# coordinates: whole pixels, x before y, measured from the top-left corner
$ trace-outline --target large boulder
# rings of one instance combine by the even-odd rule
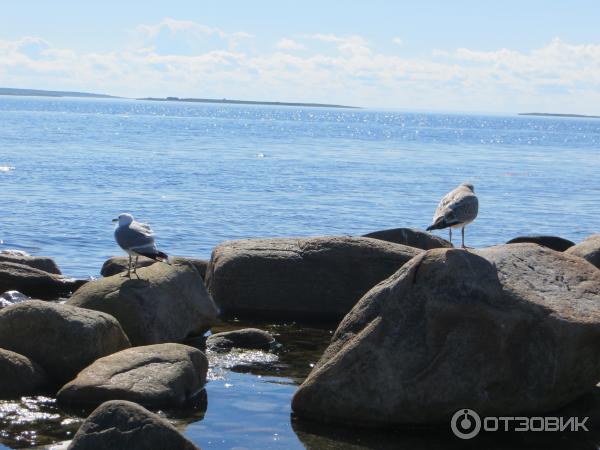
[[[29,300],[0,310],[0,348],[8,349],[26,356],[42,366],[55,383],[63,383],[71,379],[82,369],[101,357],[131,346],[121,327],[115,318],[107,314],[67,305],[37,300]]]
[[[76,378],[61,388],[57,395],[59,402],[72,405],[95,406],[105,401],[118,399],[134,401],[145,406],[156,408],[167,407],[178,407],[195,398],[205,384],[208,365],[207,358],[200,350],[181,344],[168,343],[130,348],[99,359],[79,373]]]
[[[15,398],[25,395],[34,395],[46,382],[46,376],[44,370],[38,365],[27,357],[11,351],[0,348],[0,399]]]
[[[341,319],[370,288],[396,271],[409,260],[422,251],[416,248],[369,238],[333,237],[314,238],[280,238],[231,241],[220,244],[213,251],[206,278],[209,289],[224,314],[293,320],[304,319],[327,321]]]
[[[129,262],[129,258],[125,256],[113,256],[104,262],[100,272],[102,276],[106,277],[127,271]],[[196,268],[203,279],[205,278],[206,270],[209,261],[200,259],[184,257],[170,257],[170,262],[175,265],[187,264],[191,263]],[[137,267],[145,267],[158,263],[154,260],[146,257],[139,257]]]
[[[117,400],[105,402],[93,411],[80,427],[69,446],[67,450],[146,450],[150,449],[173,450],[199,450],[196,446],[179,433],[169,422],[139,405],[128,401]]]
[[[238,330],[228,331],[212,334],[206,341],[207,348],[213,351],[221,352],[230,350],[236,348],[254,350],[269,350],[275,347],[276,343],[275,339],[269,332],[255,328],[246,328]]]
[[[401,244],[425,250],[437,248],[452,248],[453,246],[450,242],[442,238],[422,230],[407,228],[396,228],[373,232],[363,236],[366,237],[382,240],[394,243]]]
[[[580,243],[568,249],[567,253],[583,258],[595,266],[600,269],[600,234],[595,234],[590,236]]]
[[[507,242],[507,244],[524,243],[534,243],[551,249],[557,251],[561,252],[566,250],[575,245],[575,243],[569,240],[559,237],[555,236],[541,235],[531,235],[529,236],[521,236],[512,239]]]
[[[532,244],[513,244],[484,249],[474,252],[450,249],[430,250],[414,259],[399,271],[366,294],[340,324],[323,356],[293,398],[292,407],[297,415],[322,420],[383,427],[404,424],[446,423],[459,408],[470,408],[482,415],[506,415],[533,414],[557,409],[593,388],[600,378],[600,272],[584,260]]]
[[[106,312],[117,318],[134,346],[168,342],[180,342],[190,335],[203,334],[217,318],[218,310],[204,285],[203,281],[196,268],[192,264],[180,265],[169,265],[162,263],[140,269],[129,278],[119,275],[115,275],[90,282],[74,293],[67,303],[71,305]]]
[[[87,281],[83,280],[77,280],[50,273],[30,266],[14,262],[0,261],[0,292],[12,290],[17,290],[28,296],[47,300],[56,299],[62,296],[67,296]]]
[[[41,270],[53,274],[61,275],[61,272],[56,263],[52,258],[41,256],[35,256],[16,254],[9,252],[0,252],[0,262],[8,262],[20,264]]]

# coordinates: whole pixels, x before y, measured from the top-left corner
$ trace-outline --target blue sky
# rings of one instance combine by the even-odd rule
[[[184,96],[340,103],[382,108],[500,112],[530,111],[600,113],[600,1],[511,1],[497,2],[475,1],[259,1],[105,1],[93,4],[70,1],[24,1],[3,3],[0,19],[0,86],[94,91],[126,96]]]

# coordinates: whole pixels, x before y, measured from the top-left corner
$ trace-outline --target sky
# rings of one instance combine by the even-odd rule
[[[511,113],[524,111],[600,114],[600,0],[571,0],[469,1],[333,0],[169,1],[104,0],[100,2],[23,0],[2,2],[0,18],[0,87],[87,91],[128,97],[167,96],[331,103],[386,109]]]

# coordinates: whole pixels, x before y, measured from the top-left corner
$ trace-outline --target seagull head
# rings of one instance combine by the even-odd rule
[[[132,223],[134,219],[132,215],[127,213],[122,213],[118,216],[119,217],[112,220],[114,222],[118,222],[118,226],[126,226]]]
[[[461,186],[463,186],[467,188],[472,192],[474,193],[474,186],[473,184],[469,182],[466,182],[461,184]]]

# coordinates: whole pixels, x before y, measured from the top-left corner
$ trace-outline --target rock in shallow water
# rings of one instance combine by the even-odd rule
[[[101,269],[101,275],[106,277],[127,271],[129,259],[125,256],[114,256],[106,260]],[[203,280],[205,277],[208,261],[200,259],[184,257],[171,257],[170,259],[173,264],[178,265],[191,263],[198,271]],[[146,267],[157,263],[156,261],[145,257],[140,257],[138,261],[138,267]]]
[[[42,366],[55,383],[63,383],[71,379],[82,369],[98,358],[129,347],[130,343],[116,319],[108,314],[56,303],[34,300],[30,300],[0,309],[0,347],[19,353],[26,356]]]
[[[469,407],[482,415],[512,415],[538,413],[557,409],[593,388],[600,377],[600,271],[581,259],[531,244],[513,244],[470,252],[462,250],[431,250],[414,259],[391,277],[368,292],[341,323],[324,355],[294,396],[292,406],[296,414],[313,419],[382,427],[404,424],[446,423],[456,410]]]
[[[522,236],[509,240],[506,244],[527,243],[534,243],[551,249],[557,251],[562,252],[575,245],[575,243],[569,240],[559,237],[555,236],[539,235],[532,235],[530,236]]]
[[[0,399],[17,398],[21,396],[35,394],[47,381],[44,370],[38,365],[25,356],[11,351],[0,348]]]
[[[195,397],[205,385],[208,365],[206,357],[200,350],[185,345],[168,343],[130,348],[97,360],[79,373],[75,379],[65,385],[57,394],[58,400],[65,404],[95,406],[105,401],[118,399],[134,401],[149,407],[174,407],[181,406]]]
[[[134,346],[168,342],[180,342],[190,335],[199,335],[204,333],[216,319],[218,311],[203,282],[196,268],[189,265],[169,265],[161,263],[137,270],[139,279],[133,274],[131,279],[117,275],[90,282],[74,293],[67,303],[71,305],[105,312],[117,318]]]
[[[38,298],[46,300],[56,299],[62,296],[67,296],[87,281],[67,278],[25,265],[13,262],[4,261],[0,261],[0,292],[12,290],[17,290],[33,298]]]
[[[209,336],[206,342],[207,348],[214,351],[227,351],[233,348],[260,350],[270,350],[276,343],[272,335],[266,331],[254,328],[243,329],[218,333]]]
[[[41,270],[53,274],[61,275],[61,272],[56,263],[52,258],[41,256],[31,256],[26,254],[22,255],[18,254],[0,252],[0,261],[20,264]]]
[[[127,401],[118,400],[105,402],[92,412],[81,426],[68,448],[70,450],[146,450],[150,449],[173,450],[193,450],[198,448],[183,436],[166,420],[135,403]]]
[[[580,257],[586,260],[592,264],[596,267],[600,269],[600,234],[596,234],[590,236],[580,243],[568,249],[567,253]]]
[[[408,228],[396,228],[394,229],[382,230],[363,235],[367,237],[418,248],[423,250],[427,250],[437,248],[453,248],[452,244],[448,241],[425,231]]]
[[[239,315],[249,317],[299,320],[304,319],[319,321],[339,320],[347,313],[366,291],[395,272],[410,259],[420,253],[420,249],[369,238],[331,237],[313,238],[280,238],[231,241],[220,244],[214,250],[207,271],[207,285],[216,302],[226,315]]]

